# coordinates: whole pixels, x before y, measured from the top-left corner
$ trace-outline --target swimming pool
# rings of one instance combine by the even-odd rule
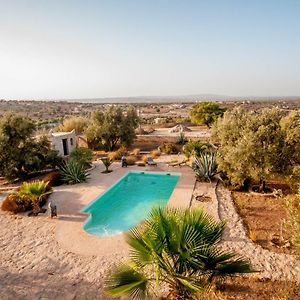
[[[101,236],[112,236],[127,231],[139,223],[146,218],[153,206],[165,206],[171,195],[180,177],[180,173],[144,172],[130,171],[118,181],[103,194],[98,197],[90,204],[83,208],[82,212],[90,214],[83,227],[85,231],[91,234]]]

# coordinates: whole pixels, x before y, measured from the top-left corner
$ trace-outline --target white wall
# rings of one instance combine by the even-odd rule
[[[76,147],[76,136],[75,131],[71,131],[73,132],[59,133],[53,133],[51,134],[51,138],[52,148],[55,150],[57,150],[60,156],[65,156],[64,154],[63,143],[63,139],[67,139],[68,154],[70,154]]]

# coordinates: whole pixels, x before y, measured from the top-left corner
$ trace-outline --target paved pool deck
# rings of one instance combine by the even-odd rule
[[[90,173],[90,179],[85,183],[74,185],[66,185],[55,188],[54,192],[51,196],[50,200],[57,205],[58,215],[59,215],[55,234],[56,240],[61,247],[68,251],[82,255],[93,255],[100,256],[105,258],[106,255],[120,257],[126,257],[128,253],[128,248],[123,234],[109,237],[100,237],[89,234],[83,230],[83,224],[89,215],[79,212],[84,207],[104,192],[112,185],[129,171],[134,170],[142,171],[167,172],[180,172],[181,176],[167,204],[169,207],[189,207],[195,183],[195,176],[192,170],[186,166],[178,167],[180,166],[172,167],[164,163],[160,163],[156,166],[139,167],[135,166],[131,166],[127,168],[121,168],[120,163],[115,163],[111,166],[112,172],[108,174],[101,173],[104,169],[102,162],[96,162],[95,167]]]

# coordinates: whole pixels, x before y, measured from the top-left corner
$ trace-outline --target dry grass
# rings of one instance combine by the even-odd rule
[[[161,154],[162,153],[158,150],[154,150],[150,152],[150,156],[152,156],[154,158],[158,158]]]
[[[266,279],[248,278],[244,278],[237,278],[227,279],[224,283],[217,286],[215,290],[206,295],[200,299],[207,300],[257,300],[255,299],[264,300],[287,300],[300,299],[300,285],[292,282],[278,281],[273,281]]]
[[[133,151],[131,153],[131,155],[136,156],[140,155],[140,149],[138,148],[137,148],[133,149]]]
[[[280,247],[274,244],[274,239],[279,237],[285,240],[289,240],[293,233],[287,228],[282,228],[282,224],[288,219],[288,215],[282,198],[278,198],[267,196],[254,194],[246,192],[233,192],[233,198],[238,211],[242,218],[245,226],[247,228],[249,237],[252,241],[257,243],[266,249],[279,253],[293,254],[295,250],[290,247]]]
[[[126,159],[126,161],[128,165],[135,165],[136,161],[137,163],[137,158],[134,156],[128,156]]]

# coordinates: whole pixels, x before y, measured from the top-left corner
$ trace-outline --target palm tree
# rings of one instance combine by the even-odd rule
[[[142,299],[147,298],[154,290],[155,284],[160,286],[165,284],[169,291],[167,299],[196,299],[200,293],[209,289],[216,279],[240,274],[253,272],[250,263],[244,258],[234,253],[221,251],[217,245],[224,231],[225,223],[216,221],[201,210],[162,208],[154,208],[144,224],[131,230],[127,235],[127,242],[130,247],[130,260],[113,270],[105,281],[105,290],[108,295],[114,297],[125,295]]]
[[[102,172],[104,173],[109,173],[113,171],[109,170],[109,168],[112,163],[112,162],[109,158],[103,157],[105,158],[101,158],[101,160],[103,164],[105,167],[105,171]]]
[[[37,213],[40,211],[40,205],[42,201],[45,196],[52,193],[52,189],[53,188],[49,187],[48,182],[41,181],[37,180],[37,181],[28,182],[24,182],[21,186],[20,188],[15,194],[22,199],[30,202],[32,206],[34,212]]]

